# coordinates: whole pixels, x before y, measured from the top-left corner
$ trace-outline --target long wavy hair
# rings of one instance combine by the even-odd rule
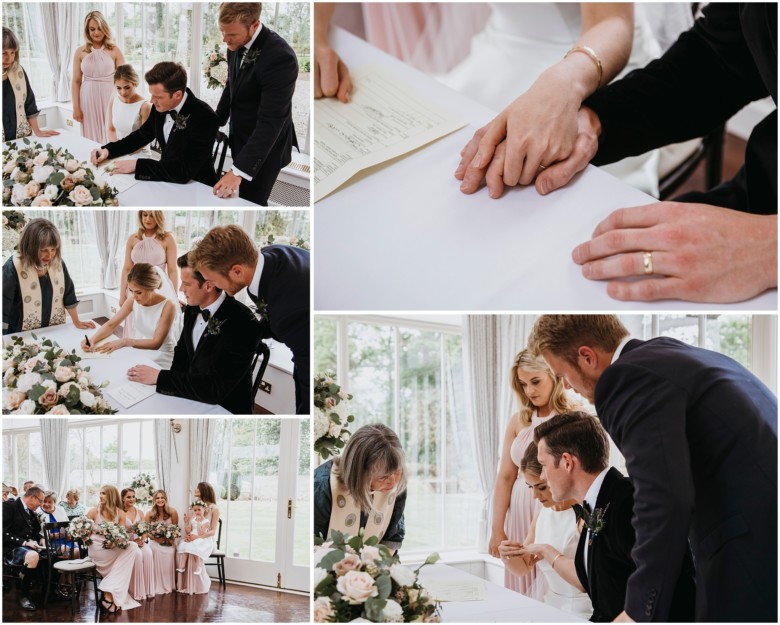
[[[143,213],[147,213],[151,215],[155,221],[156,227],[154,235],[157,239],[163,240],[167,235],[164,212],[160,210],[147,211],[141,210],[137,212],[138,230],[136,234],[139,240],[142,240],[145,233],[145,229],[142,220]]]
[[[104,36],[103,45],[105,49],[110,50],[116,46],[111,29],[102,13],[99,11],[91,11],[86,16],[84,22],[85,49],[90,53],[93,47],[92,41],[89,35],[89,24],[90,20],[95,20],[100,30],[103,32]]]
[[[101,517],[106,520],[116,522],[118,519],[118,510],[123,510],[119,491],[115,486],[108,484],[101,486],[101,490],[105,491],[106,497],[106,501],[105,505],[98,503],[98,510]]]
[[[150,512],[150,517],[151,521],[156,522],[169,519],[172,515],[168,502],[168,498],[167,493],[161,489],[154,492],[152,499],[153,503],[152,509]],[[161,516],[158,505],[154,502],[158,494],[162,494],[165,498],[165,506],[164,504]]]
[[[543,358],[539,355],[535,355],[528,349],[524,349],[518,353],[513,362],[510,373],[511,384],[517,398],[519,406],[518,417],[521,427],[529,426],[535,407],[525,393],[518,379],[518,370],[534,372],[549,376],[554,382],[550,400],[550,406],[558,414],[570,410],[571,407],[565,391],[563,380],[556,377]]]
[[[214,489],[209,483],[205,482],[201,482],[197,484],[196,488],[200,493],[200,500],[207,504],[216,504],[216,498]]]

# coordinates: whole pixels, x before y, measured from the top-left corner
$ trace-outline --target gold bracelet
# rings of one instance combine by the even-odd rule
[[[570,54],[574,52],[580,52],[585,54],[591,58],[596,65],[598,73],[598,83],[597,88],[600,88],[603,77],[603,66],[599,57],[593,49],[587,46],[576,46],[572,48],[565,54],[564,59]]]
[[[551,563],[551,569],[555,569],[554,568],[555,563],[559,557],[561,557],[562,553],[558,553]]]

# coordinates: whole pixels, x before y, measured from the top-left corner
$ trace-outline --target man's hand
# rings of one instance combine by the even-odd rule
[[[348,103],[353,87],[347,66],[343,62],[335,51],[327,45],[315,45],[313,58],[314,94],[315,99],[326,97],[337,97],[342,103]]]
[[[614,212],[598,225],[590,240],[576,247],[572,253],[573,260],[582,267],[582,273],[587,279],[608,280],[607,293],[617,300],[649,301],[663,299],[681,299],[694,302],[727,303],[743,301],[777,286],[777,215],[755,215],[708,205],[671,202],[660,202],[649,205],[620,209]],[[649,276],[651,271],[653,276],[639,280],[627,281],[622,278]]]
[[[239,188],[242,178],[231,171],[227,171],[213,188],[213,194],[218,196],[220,198],[226,199],[238,196]]]
[[[109,155],[109,151],[106,149],[100,148],[102,149],[96,149],[92,151],[90,156],[90,160],[93,165],[96,165],[108,159]]]
[[[119,174],[130,174],[135,173],[137,160],[129,160],[114,161],[114,168],[111,170],[110,175]]]
[[[143,365],[136,365],[128,370],[128,379],[131,381],[138,382],[149,385],[156,385],[159,374],[159,370],[149,366]]]

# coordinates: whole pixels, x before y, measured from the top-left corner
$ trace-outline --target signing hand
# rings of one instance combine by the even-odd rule
[[[500,557],[499,550],[499,546],[502,542],[507,540],[506,534],[503,530],[492,532],[489,541],[489,552],[491,556],[498,558]]]
[[[82,351],[87,352],[91,352],[92,350],[92,345],[87,345],[86,339],[81,341],[80,348],[81,346]]]
[[[78,320],[73,322],[75,327],[81,329],[89,329],[97,327],[94,322],[88,320],[84,321]]]
[[[119,174],[130,174],[135,172],[137,160],[122,160],[114,162],[114,168],[111,170],[110,175]]]
[[[239,188],[242,178],[231,171],[227,171],[213,188],[213,194],[220,198],[225,199],[238,196]]]
[[[102,149],[96,149],[92,151],[90,156],[90,160],[93,165],[96,165],[108,159],[109,155],[109,151],[106,149],[100,148]]]
[[[337,97],[342,103],[348,103],[353,87],[347,66],[343,62],[335,51],[327,45],[321,45],[314,48],[314,66],[313,70],[314,82],[314,95],[315,99],[323,97]]]
[[[139,382],[143,384],[154,385],[156,384],[159,374],[159,370],[145,365],[136,365],[128,370],[128,378],[132,381]]]
[[[41,137],[48,137],[55,136],[61,134],[57,131],[53,130],[39,129],[35,134],[36,136]]]
[[[572,254],[574,261],[582,266],[582,274],[589,279],[608,280],[607,293],[614,299],[648,301],[662,299],[680,299],[697,302],[724,303],[743,301],[777,286],[777,215],[755,215],[708,205],[670,202],[659,202],[654,204],[617,210],[598,225],[590,240],[576,247]],[[635,281],[626,281],[621,278],[649,275],[653,277]]]

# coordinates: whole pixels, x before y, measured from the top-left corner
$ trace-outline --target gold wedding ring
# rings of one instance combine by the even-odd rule
[[[652,275],[653,273],[652,252],[643,252],[643,266],[645,275]]]

